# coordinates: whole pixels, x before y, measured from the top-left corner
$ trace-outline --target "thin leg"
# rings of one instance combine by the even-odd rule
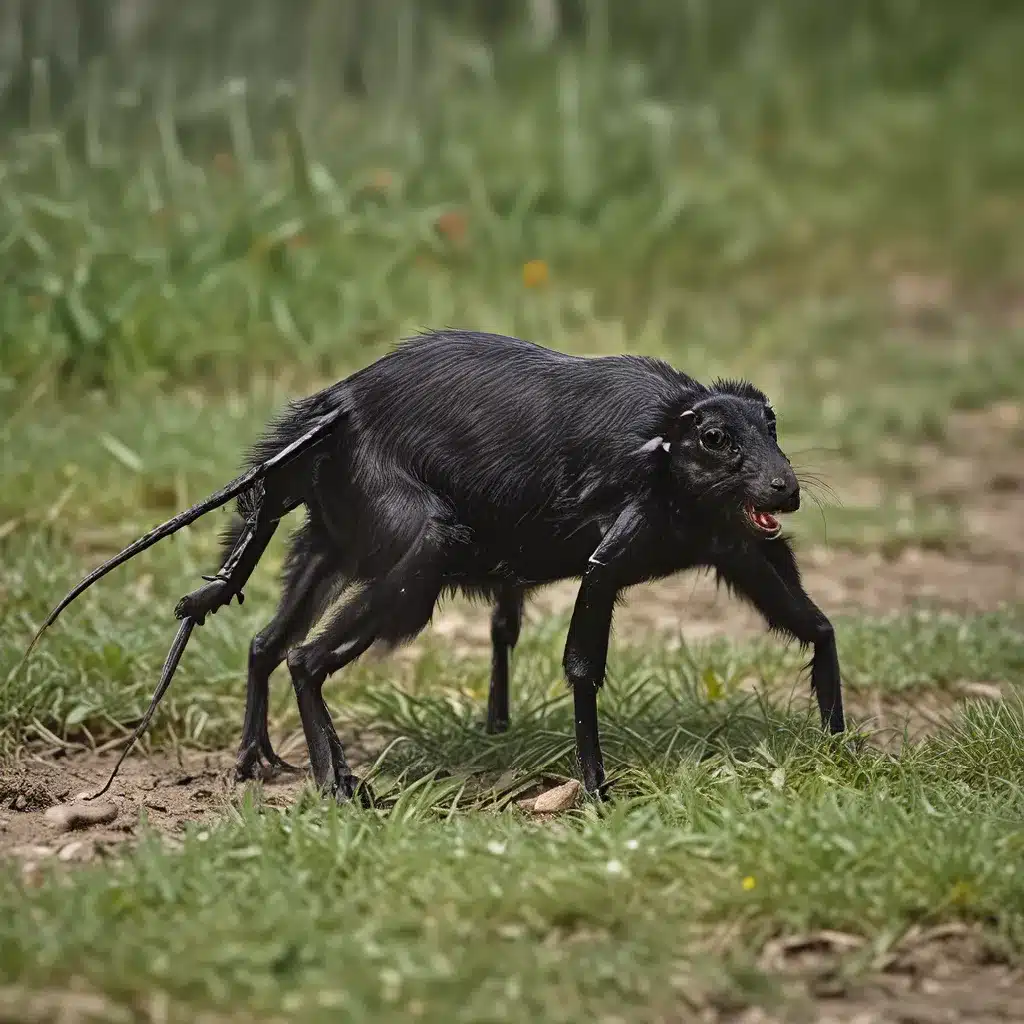
[[[793,552],[784,540],[763,543],[716,565],[719,574],[736,592],[747,599],[764,617],[770,629],[791,635],[804,645],[813,645],[814,651],[811,663],[811,685],[816,695],[823,727],[833,734],[842,733],[845,728],[839,661],[833,626],[804,590]]]
[[[621,513],[589,560],[575,603],[563,658],[564,671],[573,691],[577,756],[585,789],[590,793],[600,793],[604,788],[605,774],[600,746],[597,707],[597,694],[604,681],[609,638],[616,596],[619,588],[618,563],[627,552],[635,550],[647,525],[640,508],[630,505]]]
[[[352,773],[327,707],[322,697],[322,687],[328,672],[311,670],[302,659],[308,648],[298,648],[289,653],[288,662],[314,777],[318,788],[333,795],[340,801],[350,800],[355,794],[360,782]],[[332,671],[336,671],[353,662],[372,645],[375,639],[374,634],[365,634],[338,646],[330,663]]]
[[[316,786],[342,800],[351,799],[360,783],[352,774],[322,695],[322,687],[328,677],[354,661],[375,642],[396,643],[414,636],[428,623],[441,588],[440,551],[431,534],[431,524],[427,523],[421,529],[413,545],[394,567],[361,594],[339,610],[322,633],[307,643],[291,650],[287,658],[308,748]]]
[[[504,732],[508,727],[510,719],[509,700],[509,654],[518,642],[521,626],[524,598],[522,591],[510,588],[499,592],[491,620],[492,664],[487,713],[486,731],[492,734]]]
[[[245,716],[235,769],[237,780],[264,778],[279,771],[296,771],[275,753],[270,742],[268,731],[269,680],[276,668],[284,661],[288,649],[308,631],[320,608],[323,590],[332,577],[331,562],[327,554],[320,552],[309,553],[301,534],[292,549],[293,553],[286,570],[282,597],[273,619],[253,637],[249,650]]]

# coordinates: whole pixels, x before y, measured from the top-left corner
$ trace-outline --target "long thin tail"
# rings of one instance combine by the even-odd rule
[[[256,482],[310,449],[334,429],[348,414],[348,407],[342,407],[327,413],[306,433],[202,501],[150,531],[94,570],[70,591],[53,610],[37,631],[22,658],[27,658],[46,629],[53,624],[64,609],[93,584],[113,570],[143,551],[195,521],[207,513],[226,504],[249,488]]]
[[[171,648],[167,655],[160,679],[149,706],[142,719],[133,732],[103,787],[95,793],[84,798],[90,800],[95,799],[107,792],[129,752],[147,727],[170,684],[196,623],[190,616],[182,620]]]

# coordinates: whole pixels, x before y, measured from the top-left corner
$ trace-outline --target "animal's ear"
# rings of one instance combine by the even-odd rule
[[[670,422],[663,436],[665,450],[669,450],[699,423],[699,414],[691,409],[683,412]]]

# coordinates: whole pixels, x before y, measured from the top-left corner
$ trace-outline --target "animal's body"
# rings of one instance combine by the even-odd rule
[[[844,728],[837,653],[830,623],[804,592],[793,554],[774,515],[798,507],[800,487],[777,442],[773,414],[765,395],[747,382],[717,382],[708,388],[661,361],[638,356],[574,357],[514,338],[446,330],[414,339],[348,378],[292,406],[252,449],[249,472],[220,494],[158,529],[87,578],[47,621],[100,575],[198,515],[237,496],[238,514],[224,541],[221,569],[207,584],[181,600],[175,613],[189,628],[238,596],[285,513],[304,505],[308,516],[291,540],[278,612],[251,642],[245,720],[236,771],[241,779],[286,766],[271,749],[266,723],[269,676],[287,657],[316,782],[344,799],[356,786],[320,691],[326,679],[375,644],[395,645],[412,639],[427,625],[441,593],[459,590],[492,602],[493,657],[487,728],[498,731],[508,724],[508,653],[518,640],[524,599],[538,586],[568,577],[582,579],[565,648],[564,667],[574,694],[578,754],[585,786],[592,792],[603,784],[596,707],[616,597],[626,587],[698,566],[707,567],[761,611],[770,627],[814,647],[811,676],[825,727],[836,733]],[[348,586],[355,589],[317,637],[302,640],[335,595]]]

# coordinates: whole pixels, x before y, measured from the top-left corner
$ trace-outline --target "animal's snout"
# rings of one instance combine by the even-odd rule
[[[770,480],[770,488],[772,497],[773,511],[788,513],[796,511],[800,504],[800,493],[799,484],[794,473],[790,471],[774,477]]]

